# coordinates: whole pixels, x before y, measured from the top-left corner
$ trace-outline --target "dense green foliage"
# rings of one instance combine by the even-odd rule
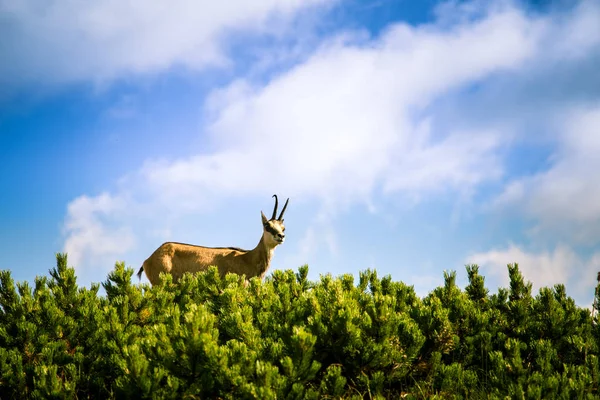
[[[524,281],[516,265],[509,266],[510,287],[490,295],[476,266],[467,266],[469,285],[462,291],[455,283],[455,273],[445,273],[445,286],[436,288],[424,299],[417,297],[412,287],[368,271],[361,273],[357,284],[350,274],[335,278],[325,274],[318,282],[307,281],[308,267],[301,267],[298,272],[276,271],[263,282],[253,278],[246,287],[243,278],[233,274],[221,279],[215,269],[174,284],[167,278],[159,288],[131,282],[133,271],[119,262],[103,284],[107,296],[98,296],[99,284],[88,289],[77,287],[74,269],[67,267],[66,255],[58,254],[56,268],[50,271],[50,277],[38,277],[33,288],[26,283],[14,283],[8,270],[0,273],[0,398],[225,398],[229,399],[380,398],[509,398],[517,399],[598,398],[600,329],[588,310],[577,307],[562,285],[543,289],[533,297],[530,284]]]

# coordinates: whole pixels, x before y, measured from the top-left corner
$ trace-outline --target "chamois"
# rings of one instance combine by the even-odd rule
[[[245,250],[234,247],[208,247],[172,242],[163,243],[143,264],[137,274],[140,280],[143,270],[153,286],[160,282],[159,276],[161,272],[171,274],[175,283],[187,272],[193,273],[205,270],[210,266],[216,266],[221,276],[225,276],[229,272],[244,275],[248,279],[259,276],[262,280],[268,269],[276,246],[283,243],[285,238],[285,230],[283,216],[289,201],[288,197],[278,218],[276,216],[278,205],[277,195],[273,195],[275,203],[271,219],[267,219],[261,210],[263,233],[258,245],[253,250]]]

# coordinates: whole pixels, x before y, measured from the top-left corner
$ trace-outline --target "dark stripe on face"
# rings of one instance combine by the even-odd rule
[[[264,226],[266,231],[270,233],[274,236],[277,237],[279,234],[280,233],[271,226],[272,225],[266,224]]]

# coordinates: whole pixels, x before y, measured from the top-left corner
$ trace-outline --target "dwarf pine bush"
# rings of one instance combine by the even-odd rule
[[[109,398],[332,399],[453,398],[478,399],[585,399],[600,398],[598,357],[600,340],[598,317],[576,305],[561,285],[541,289],[535,297],[516,265],[509,265],[510,286],[490,295],[476,266],[467,266],[469,284],[463,290],[456,285],[456,273],[444,273],[445,284],[420,299],[411,287],[369,270],[361,272],[356,283],[352,275],[325,275],[315,282],[307,280],[308,266],[297,271],[275,271],[263,281],[252,279],[246,287],[242,277],[231,274],[222,279],[215,268],[194,276],[188,275],[175,285],[167,275],[159,287],[131,283],[133,270],[118,262],[103,284],[106,296],[98,296],[99,284],[86,289],[78,286],[73,268],[68,268],[66,255],[57,254],[57,264],[48,277],[37,277],[32,288],[28,283],[14,283],[9,271],[0,271],[0,399],[42,398]]]

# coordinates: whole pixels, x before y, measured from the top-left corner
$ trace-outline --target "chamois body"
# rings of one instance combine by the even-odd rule
[[[261,211],[263,226],[263,234],[257,246],[251,250],[245,250],[234,247],[207,247],[174,242],[163,243],[143,264],[138,273],[139,279],[144,271],[152,285],[158,284],[160,280],[160,273],[166,273],[171,274],[175,282],[181,278],[185,272],[194,273],[207,270],[209,266],[216,266],[221,276],[231,273],[245,275],[247,279],[254,277],[263,278],[269,268],[275,247],[283,242],[285,238],[283,220],[283,215],[289,200],[285,203],[284,207],[278,219],[275,218],[278,204],[275,194],[275,206],[272,219],[268,220]]]

